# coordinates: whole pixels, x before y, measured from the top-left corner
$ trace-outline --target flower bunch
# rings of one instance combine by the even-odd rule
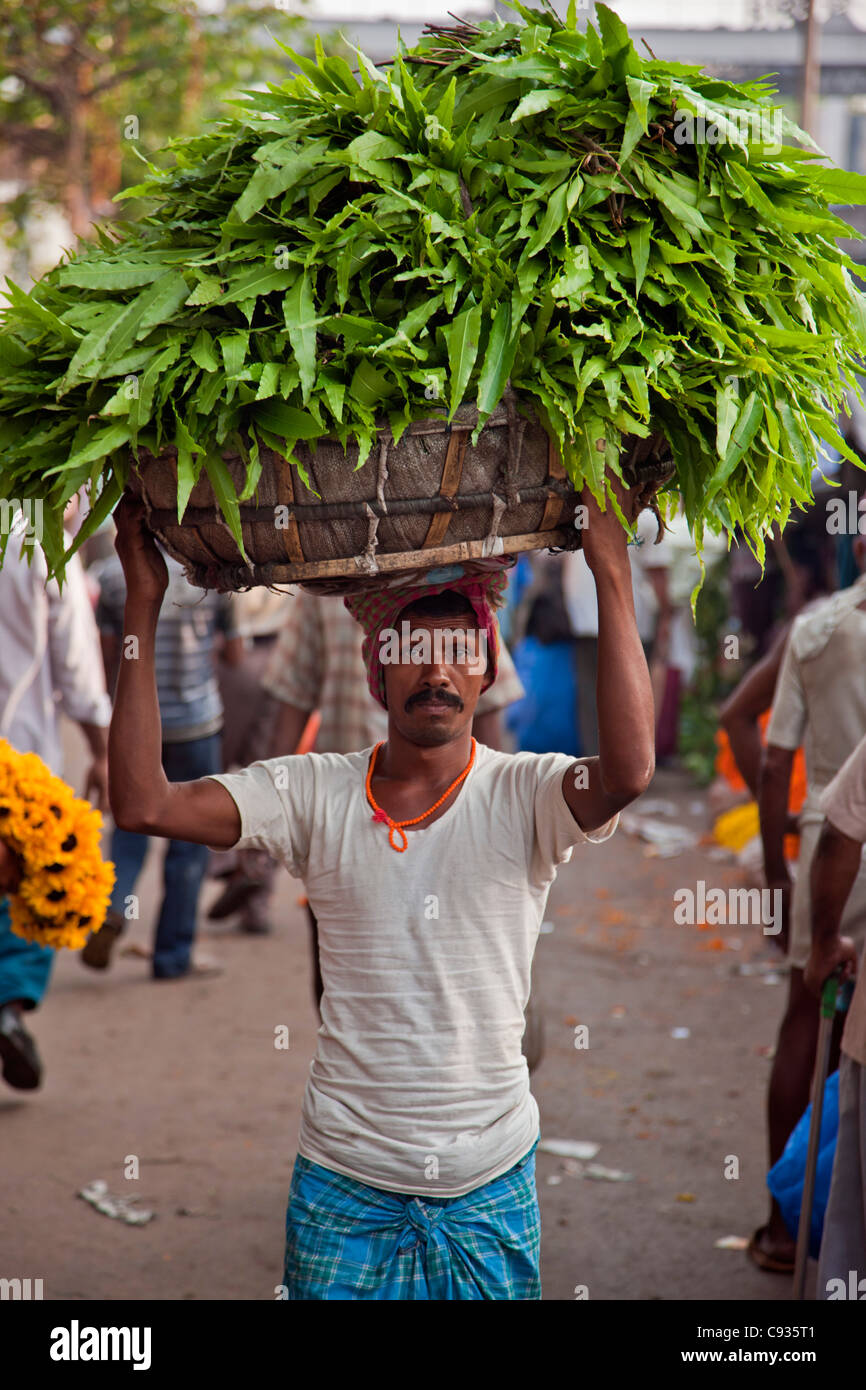
[[[113,865],[103,860],[100,845],[102,815],[55,776],[35,753],[18,753],[6,740],[0,740],[0,837],[17,858],[21,867],[20,884],[9,896],[12,931],[29,940],[54,947],[82,948],[90,932],[98,930],[104,921],[115,877]]]

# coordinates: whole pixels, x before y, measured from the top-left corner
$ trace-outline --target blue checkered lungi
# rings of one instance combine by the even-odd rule
[[[290,1300],[540,1300],[540,1219],[535,1180],[535,1143],[526,1155],[503,1175],[459,1197],[440,1198],[394,1193],[372,1187],[296,1156],[288,1204],[284,1282]]]

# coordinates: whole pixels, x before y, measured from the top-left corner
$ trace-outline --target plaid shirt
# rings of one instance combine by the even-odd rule
[[[320,709],[321,723],[315,746],[318,752],[350,753],[367,748],[387,737],[388,715],[373,699],[368,690],[366,667],[362,656],[363,630],[346,608],[340,596],[317,596],[302,590],[297,593],[263,679],[264,688],[281,701],[307,712]],[[494,684],[480,696],[475,715],[501,709],[523,696],[525,692],[504,643],[500,638],[498,674]]]

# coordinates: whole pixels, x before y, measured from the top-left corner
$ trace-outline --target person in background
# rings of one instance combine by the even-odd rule
[[[220,661],[217,673],[225,717],[222,747],[223,766],[227,771],[269,757],[278,706],[277,698],[261,684],[281,628],[293,609],[295,595],[272,591],[262,586],[232,596],[238,632],[244,643],[244,661],[233,664]],[[221,920],[239,912],[239,930],[251,934],[268,934],[272,929],[269,911],[277,866],[264,851],[249,848],[211,855],[211,873],[226,880],[223,891],[207,911],[208,919]]]
[[[823,820],[819,797],[866,732],[866,576],[862,573],[866,552],[866,537],[856,537],[854,550],[862,574],[854,585],[819,602],[796,618],[789,636],[776,685],[759,783],[759,804],[766,884],[770,891],[780,890],[783,906],[783,935],[788,934],[789,991],[787,1007],[780,1027],[768,1092],[769,1166],[780,1157],[789,1136],[808,1103],[817,1042],[818,1014],[803,978],[809,953],[811,915],[810,872]],[[770,1272],[792,1273],[795,1250],[777,1203],[773,1199],[767,1224],[754,1231],[748,1253],[757,1266]],[[796,885],[791,903],[791,884],[783,842],[789,827],[788,811],[790,780],[795,751],[804,745],[808,794],[799,817],[800,847]],[[866,933],[866,872],[860,873],[847,903],[843,926],[861,950]]]
[[[846,903],[861,872],[866,831],[866,741],[864,737],[822,794],[820,804],[826,818],[820,831],[811,874],[811,950],[804,973],[804,984],[812,996],[813,1012],[827,980],[838,970],[842,979],[858,976],[841,1039],[839,1071],[839,1127],[819,1259],[817,1298],[850,1297],[852,1270],[856,1297],[862,1297],[860,1281],[866,1276],[866,1040],[866,973],[857,970],[857,950],[854,941],[839,934]]]
[[[366,665],[362,654],[363,632],[338,595],[320,595],[301,590],[292,598],[290,610],[263,677],[263,686],[278,702],[270,758],[294,753],[312,711],[319,710],[321,719],[315,743],[315,752],[354,753],[387,738],[387,713],[370,697]],[[502,710],[525,693],[503,642],[500,649],[497,680],[479,698],[471,731],[478,742],[497,749],[503,749]],[[314,996],[318,1010],[322,993],[316,916],[307,903],[311,935]]]
[[[788,620],[778,633],[768,652],[750,668],[722,705],[719,722],[727,737],[735,763],[753,798],[757,800],[763,747],[760,724],[761,716],[771,708],[784,653],[794,619],[800,611],[809,611],[816,602],[828,596],[832,588],[832,581],[825,554],[808,544],[798,545],[795,536],[787,547],[791,560],[791,578],[787,598]]]
[[[86,776],[85,794],[101,810],[107,810],[107,733],[111,712],[99,652],[99,639],[80,561],[76,555],[67,563],[64,587],[47,580],[47,567],[42,551],[36,546],[28,564],[26,529],[19,515],[12,527],[0,573],[0,735],[21,753],[34,752],[59,776],[63,772],[59,720],[60,711],[79,726],[87,742],[91,760]],[[18,1089],[35,1089],[40,1083],[44,1071],[34,1039],[23,1023],[23,1014],[37,1008],[46,992],[55,951],[25,940],[11,931],[7,904],[0,888],[0,1056],[4,1081]]]
[[[524,589],[512,625],[514,661],[520,678],[526,690],[524,698],[515,702],[507,712],[506,725],[519,750],[539,753],[555,751],[577,756],[581,750],[576,723],[577,703],[574,670],[574,643],[562,593],[562,570],[558,556],[535,553],[528,557],[531,579]]]
[[[162,728],[162,764],[170,780],[191,781],[222,770],[221,737],[223,710],[214,664],[215,651],[227,665],[237,665],[244,657],[230,596],[194,588],[186,579],[181,564],[165,554],[169,583],[157,624],[155,667]],[[156,981],[219,973],[219,965],[192,956],[200,892],[209,857],[207,847],[170,838],[164,861],[163,876],[164,892],[154,940],[151,974]],[[96,970],[108,968],[148,850],[148,837],[115,827],[110,845],[117,876],[106,921],[98,933],[92,933],[82,952],[83,963]],[[136,648],[122,649],[126,588],[121,562],[115,554],[99,567],[100,596],[96,611],[109,683],[113,689],[121,661],[139,659]]]

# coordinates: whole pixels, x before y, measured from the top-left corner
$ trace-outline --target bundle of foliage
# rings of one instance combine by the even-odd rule
[[[43,543],[51,566],[62,564],[61,504],[84,485],[94,506],[85,533],[110,512],[126,480],[131,447],[177,447],[179,515],[204,468],[239,544],[239,504],[256,492],[262,443],[291,458],[296,443],[330,434],[359,440],[363,461],[383,420],[399,435],[411,420],[477,401],[480,429],[510,383],[538,412],[556,441],[571,479],[603,496],[605,466],[616,468],[622,435],[662,430],[672,446],[685,511],[696,538],[740,527],[761,559],[767,530],[811,497],[810,477],[824,441],[855,460],[834,422],[866,350],[864,301],[852,278],[858,269],[835,242],[852,229],[829,208],[866,201],[866,178],[836,169],[783,114],[768,83],[728,84],[691,67],[640,56],[618,16],[598,4],[597,27],[517,4],[518,19],[435,29],[380,69],[359,52],[357,73],[340,57],[290,55],[300,73],[277,87],[244,94],[209,132],[170,142],[174,163],[119,196],[151,199],[152,211],[52,270],[28,295],[12,285],[0,335],[0,495],[46,501]],[[222,454],[239,450],[246,464],[245,486],[236,490]]]

